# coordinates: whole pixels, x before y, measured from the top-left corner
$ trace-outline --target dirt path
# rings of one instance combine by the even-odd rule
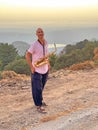
[[[73,113],[78,111],[88,109],[97,105],[98,105],[98,69],[93,69],[95,70],[89,70],[72,72],[68,71],[60,71],[49,75],[49,79],[45,88],[44,93],[44,97],[45,101],[48,105],[49,106],[45,109],[47,110],[47,114],[41,114],[37,112],[32,100],[31,92],[30,79],[20,80],[14,80],[16,79],[10,80],[4,80],[0,81],[0,130],[28,130],[36,127],[44,122],[53,121],[58,119],[63,116],[68,116]]]
[[[41,124],[37,127],[29,129],[30,130],[47,130],[45,129],[50,130],[98,130],[98,105],[95,106],[81,110],[68,114],[70,115],[63,116],[57,119],[58,120],[51,121]]]

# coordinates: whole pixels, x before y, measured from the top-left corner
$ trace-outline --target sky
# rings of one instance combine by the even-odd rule
[[[26,28],[34,26],[35,27],[40,26],[52,28],[53,27],[65,27],[91,26],[98,26],[98,0],[0,0],[0,27],[2,28],[24,27]]]
[[[58,43],[66,43],[64,42],[70,43],[74,43],[81,40],[88,39],[94,39],[92,38],[98,39],[98,0],[0,0],[0,42],[7,42],[11,43],[14,41],[21,40],[30,43],[31,41],[36,39],[35,34],[35,32],[36,28],[41,27],[45,30],[46,37],[49,41],[51,43],[55,42]]]

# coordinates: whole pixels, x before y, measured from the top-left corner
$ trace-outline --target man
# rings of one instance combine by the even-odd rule
[[[32,72],[31,76],[32,82],[31,81],[32,85],[32,94],[35,106],[37,106],[37,110],[40,112],[44,113],[45,111],[46,110],[42,107],[46,105],[43,101],[42,103],[43,98],[42,93],[47,80],[49,68],[49,62],[48,62],[45,64],[38,67],[35,66],[35,64],[38,60],[39,62],[39,59],[45,57],[48,53],[48,46],[47,42],[44,38],[44,32],[42,28],[38,28],[36,31],[36,36],[38,37],[37,41],[34,42],[31,46],[26,53],[26,59],[31,69],[31,74]],[[31,55],[32,57],[32,62],[31,59]]]

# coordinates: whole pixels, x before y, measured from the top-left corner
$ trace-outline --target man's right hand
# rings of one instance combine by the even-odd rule
[[[27,51],[26,54],[26,58],[27,62],[29,65],[31,69],[31,72],[34,73],[35,71],[35,69],[32,64],[31,58],[30,58],[32,54],[31,53]]]
[[[31,70],[31,72],[34,73],[35,71],[35,69],[32,65]]]

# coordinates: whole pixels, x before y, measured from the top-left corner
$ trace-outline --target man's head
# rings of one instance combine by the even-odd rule
[[[36,31],[36,34],[39,39],[43,39],[44,37],[44,32],[42,28],[38,28]]]

